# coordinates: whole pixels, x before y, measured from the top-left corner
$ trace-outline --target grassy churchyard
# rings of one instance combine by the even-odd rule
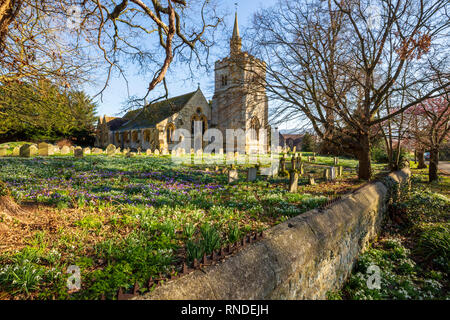
[[[9,144],[8,154],[0,159],[0,180],[5,182],[16,202],[20,204],[23,212],[11,221],[3,217],[0,226],[6,226],[0,236],[0,298],[80,299],[116,298],[118,287],[129,291],[137,281],[142,293],[153,287],[147,285],[150,278],[161,282],[180,273],[184,263],[190,267],[195,259],[201,261],[203,255],[218,251],[229,244],[234,247],[248,234],[254,234],[325,203],[330,199],[350,191],[364,183],[357,179],[355,169],[358,161],[342,158],[337,162],[344,167],[343,175],[332,181],[325,181],[322,170],[335,162],[333,158],[318,156],[312,161],[313,153],[303,153],[304,174],[299,177],[298,192],[288,192],[289,176],[266,177],[258,174],[255,181],[247,181],[248,164],[237,165],[238,180],[229,183],[227,171],[231,166],[196,164],[187,165],[173,164],[170,155],[137,155],[130,157],[123,155],[86,155],[82,158],[75,158],[72,151],[66,155],[55,154],[51,156],[12,157],[12,149],[17,145]],[[67,292],[68,266],[78,266],[83,288],[77,292]],[[289,155],[286,161],[286,170],[290,169],[291,163]],[[308,177],[314,177],[316,183],[311,185]],[[384,165],[373,165],[378,171]],[[309,155],[311,162],[306,162]]]

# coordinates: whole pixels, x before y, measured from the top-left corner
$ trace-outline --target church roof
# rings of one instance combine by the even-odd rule
[[[130,111],[121,119],[129,120],[116,130],[118,131],[123,131],[155,127],[157,123],[158,123],[178,112],[181,111],[188,102],[200,89],[183,95],[182,95],[147,105],[146,107]]]

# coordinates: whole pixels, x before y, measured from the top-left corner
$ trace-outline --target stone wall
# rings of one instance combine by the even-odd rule
[[[172,281],[137,299],[324,299],[328,291],[339,289],[348,277],[359,254],[377,234],[385,215],[390,192],[394,187],[393,180],[399,183],[408,181],[410,174],[409,168],[390,174],[388,180],[368,184],[343,198],[327,208],[322,210],[315,209],[295,217],[270,229],[263,239],[243,249],[233,256],[229,257],[222,263],[196,271]]]

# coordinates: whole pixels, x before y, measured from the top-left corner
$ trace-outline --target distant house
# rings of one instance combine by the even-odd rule
[[[288,147],[292,150],[295,145],[297,151],[301,150],[302,146],[302,142],[304,134],[282,134],[280,133],[279,143],[281,147]]]

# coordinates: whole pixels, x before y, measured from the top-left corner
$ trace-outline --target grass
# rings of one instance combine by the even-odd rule
[[[102,295],[114,300],[118,287],[130,289],[136,281],[143,289],[149,278],[166,278],[172,273],[178,273],[184,261],[190,261],[230,243],[236,242],[249,232],[261,231],[320,205],[327,201],[328,197],[348,192],[362,183],[356,179],[354,171],[348,171],[336,182],[323,182],[320,165],[306,164],[304,170],[316,176],[318,185],[310,186],[304,176],[299,180],[299,193],[289,193],[287,189],[288,177],[260,177],[254,182],[245,182],[247,164],[238,165],[239,179],[236,183],[227,184],[227,174],[205,165],[179,165],[172,163],[169,156],[139,156],[128,158],[121,156],[92,155],[79,159],[68,156],[58,156],[29,158],[9,157],[0,158],[0,180],[6,183],[16,201],[20,203],[27,213],[23,220],[26,226],[18,222],[7,224],[8,231],[0,236],[0,298],[71,299],[99,299]],[[67,291],[68,269],[73,264],[80,268],[82,289],[76,293]],[[317,161],[323,163],[333,160],[324,158]]]
[[[329,293],[328,299],[355,299],[359,300],[388,299],[450,299],[450,199],[445,195],[436,191],[443,191],[448,192],[449,186],[448,177],[442,177],[439,182],[431,184],[425,183],[424,170],[413,169],[412,190],[404,193],[401,199],[391,207],[391,219],[385,224],[380,239],[375,243],[359,257],[352,274],[342,290]],[[367,281],[371,275],[368,268],[375,265],[380,268],[381,284],[380,288],[369,288]]]

